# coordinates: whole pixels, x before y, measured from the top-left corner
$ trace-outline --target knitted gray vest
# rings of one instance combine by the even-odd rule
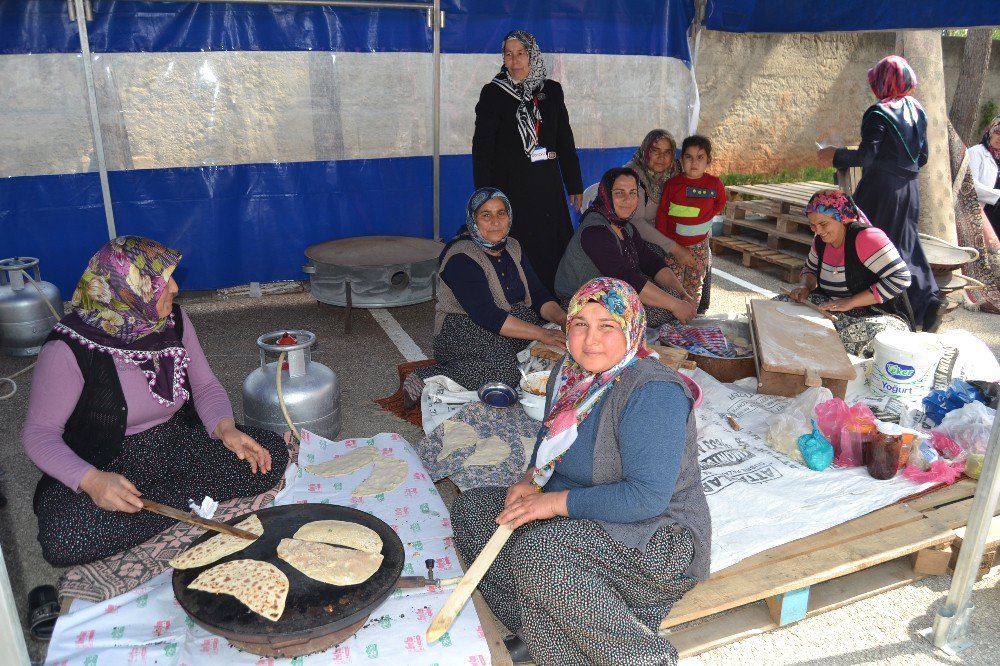
[[[467,314],[450,288],[440,277],[450,259],[457,254],[463,254],[471,258],[482,268],[492,296],[497,307],[509,312],[512,306],[507,300],[493,265],[483,249],[472,240],[460,240],[453,243],[446,252],[440,263],[437,275],[437,299],[435,313],[434,334],[439,333],[447,314]],[[520,245],[516,239],[508,237],[505,249],[515,263],[520,279],[524,285],[525,295],[524,305],[528,307],[532,305],[531,296],[521,262],[522,256]]]
[[[677,525],[688,528],[692,533],[694,544],[694,557],[686,573],[699,581],[708,579],[710,562],[711,521],[707,502],[702,485],[698,457],[696,419],[692,409],[687,420],[684,451],[678,476],[668,507],[661,516],[634,523],[617,523],[598,521],[613,539],[627,546],[642,550],[659,527]],[[606,394],[597,429],[593,465],[593,486],[619,482],[623,479],[618,427],[629,399],[635,390],[650,381],[665,381],[677,383],[682,387],[688,399],[693,399],[690,391],[676,372],[653,359],[639,359],[624,371],[618,381]],[[549,379],[548,394],[552,395],[560,366],[556,366]],[[552,406],[547,399],[546,414]]]
[[[555,280],[555,289],[557,298],[561,300],[569,299],[582,286],[594,278],[604,275],[586,253],[582,246],[581,239],[582,232],[589,227],[605,225],[610,227],[610,223],[600,214],[594,211],[585,214],[576,232],[570,240],[557,269]],[[628,239],[638,232],[631,223],[626,223],[622,231]],[[620,249],[622,241],[618,239],[616,234],[615,239]]]

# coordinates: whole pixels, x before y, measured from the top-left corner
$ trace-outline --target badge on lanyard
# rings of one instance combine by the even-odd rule
[[[545,147],[540,146],[536,146],[530,153],[530,158],[531,162],[535,162],[544,161],[548,159],[548,153]]]

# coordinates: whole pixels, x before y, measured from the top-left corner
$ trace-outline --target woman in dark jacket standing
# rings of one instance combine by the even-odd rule
[[[858,150],[825,148],[818,154],[821,164],[829,163],[838,168],[863,166],[863,176],[853,196],[856,204],[876,226],[884,231],[909,267],[912,279],[908,294],[916,324],[926,331],[935,331],[939,323],[943,305],[929,264],[918,239],[919,196],[918,171],[927,161],[926,115],[920,104],[911,94],[917,85],[917,77],[905,59],[894,55],[882,59],[868,73],[869,82],[878,101],[864,113],[861,129],[861,142]]]
[[[541,53],[533,36],[527,32],[518,30],[508,33],[503,42],[504,64],[495,78],[482,89],[476,108],[476,121],[472,147],[474,184],[476,188],[491,187],[499,189],[507,195],[518,216],[509,233],[519,241],[542,283],[551,291],[559,260],[573,232],[563,186],[577,210],[582,204],[582,176],[562,89],[559,83],[548,79]]]

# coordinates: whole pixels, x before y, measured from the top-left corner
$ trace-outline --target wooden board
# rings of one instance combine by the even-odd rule
[[[766,184],[753,185],[733,186],[726,187],[731,199],[733,194],[738,194],[758,197],[788,204],[802,208],[808,203],[809,198],[817,191],[825,189],[836,189],[834,184],[815,181],[807,181],[796,183]]]
[[[829,327],[802,317],[786,314],[779,310],[795,304],[756,299],[750,302],[753,329],[758,347],[758,357],[760,370],[778,373],[806,376],[815,372],[820,378],[849,381],[854,378],[856,373],[838,335],[829,321]]]
[[[804,262],[803,258],[770,248],[763,244],[742,236],[727,235],[710,238],[710,245],[712,252],[717,254],[723,251],[732,251],[741,254],[743,266],[756,267],[762,262],[777,266],[783,270],[785,281],[794,283],[798,281],[800,272]]]
[[[742,219],[725,217],[724,222],[724,232],[728,235],[736,228],[749,229],[766,235],[768,247],[778,248],[783,240],[794,243],[798,246],[804,246],[805,251],[812,246],[813,234],[795,230],[789,231],[779,229],[776,221],[772,219]]]

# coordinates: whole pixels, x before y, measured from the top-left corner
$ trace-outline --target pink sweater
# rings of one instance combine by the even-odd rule
[[[39,354],[33,378],[27,416],[22,432],[23,447],[27,455],[41,470],[79,493],[79,483],[92,466],[74,453],[63,439],[64,426],[80,398],[84,383],[81,371],[72,351],[66,343],[57,340],[46,343]],[[182,310],[184,336],[182,341],[191,359],[187,371],[194,398],[194,408],[211,437],[220,421],[233,418],[232,406],[225,391],[211,370],[188,315]],[[126,436],[138,433],[168,421],[184,403],[178,402],[172,407],[163,406],[151,394],[142,371],[136,366],[115,363],[127,405]]]

